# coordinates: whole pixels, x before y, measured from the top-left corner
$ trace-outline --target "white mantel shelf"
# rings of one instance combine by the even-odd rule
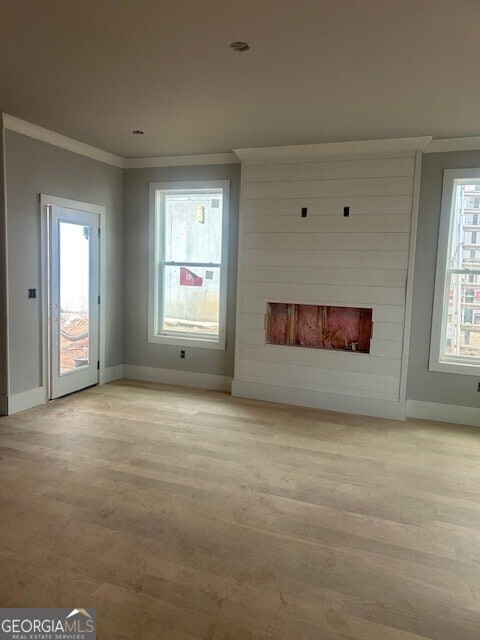
[[[413,137],[343,142],[322,143],[313,144],[236,149],[232,150],[242,162],[286,161],[312,159],[358,155],[379,154],[387,154],[407,152],[423,151],[432,141],[432,136]]]

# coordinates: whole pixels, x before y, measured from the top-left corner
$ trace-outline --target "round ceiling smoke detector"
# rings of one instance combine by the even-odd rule
[[[230,48],[235,51],[239,53],[247,52],[250,48],[250,44],[246,42],[242,41],[238,41],[230,44]]]
[[[144,132],[141,130],[132,130],[132,134],[135,135],[144,135]]]

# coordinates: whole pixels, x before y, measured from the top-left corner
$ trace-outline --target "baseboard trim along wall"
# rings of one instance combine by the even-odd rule
[[[100,385],[123,378],[191,387],[231,392],[231,377],[209,374],[131,365],[118,365],[100,370],[99,381]],[[0,415],[11,415],[33,407],[45,404],[46,394],[44,386],[35,389],[12,395],[7,398],[0,398]]]
[[[405,403],[346,395],[234,380],[227,376],[132,365],[119,365],[101,370],[99,384],[103,384],[122,378],[144,381],[231,392],[233,396],[313,408],[400,420],[404,420],[408,417],[471,426],[480,426],[480,408],[412,400]],[[11,415],[45,403],[45,387],[41,387],[6,397],[0,397],[0,415]]]
[[[480,426],[480,408],[430,402],[414,400],[407,400],[407,417],[414,418],[438,421],[456,424],[474,426]]]
[[[100,369],[99,374],[99,383],[100,385],[120,379],[123,377],[123,373],[124,365],[116,365],[116,366]]]
[[[232,378],[227,376],[159,368],[133,365],[123,365],[123,377],[129,379],[177,385],[215,390],[231,392]]]
[[[312,390],[293,388],[277,385],[264,384],[233,380],[232,385],[232,396],[247,398],[314,408],[349,413],[400,420],[406,420],[406,403],[398,402],[318,391]]]
[[[30,408],[40,405],[45,404],[46,392],[44,386],[30,390],[8,396],[8,416]]]

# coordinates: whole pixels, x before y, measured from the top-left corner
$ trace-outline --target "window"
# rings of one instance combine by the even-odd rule
[[[480,198],[480,169],[445,170],[437,263],[430,357],[430,370],[478,375],[480,371],[480,244],[477,230],[478,218],[472,219],[470,204]]]
[[[150,183],[150,267],[149,316],[149,342],[221,349],[225,349],[225,333],[227,282],[228,217],[229,181],[204,181],[206,182]]]

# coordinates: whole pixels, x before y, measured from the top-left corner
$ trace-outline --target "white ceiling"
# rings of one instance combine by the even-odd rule
[[[480,83],[477,78],[480,60],[480,0],[217,0],[0,0],[0,110],[92,145],[128,157],[220,152],[235,148],[422,135],[451,137],[480,134]],[[252,50],[242,55],[228,50],[233,40],[249,40]],[[131,129],[144,129],[145,136],[132,136]]]

